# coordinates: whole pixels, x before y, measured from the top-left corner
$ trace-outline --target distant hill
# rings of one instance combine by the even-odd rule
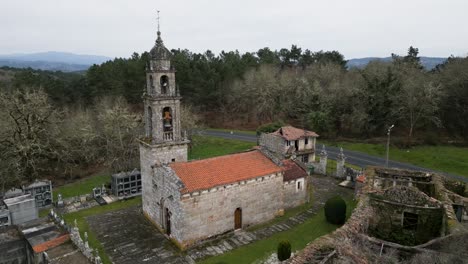
[[[361,68],[365,67],[370,61],[380,60],[379,61],[389,62],[393,59],[390,57],[382,57],[384,58],[376,57],[367,57],[365,58],[360,58],[352,59],[348,60],[347,65],[348,68],[356,67],[357,68]],[[430,70],[434,68],[439,64],[444,63],[447,59],[448,58],[436,57],[421,57],[421,64],[426,68],[424,69]]]
[[[30,67],[34,69],[70,72],[87,70],[92,64],[99,64],[112,59],[108,57],[93,55],[82,55],[73,53],[49,51],[49,52],[34,53],[28,54],[16,54],[0,55],[0,66],[6,66],[18,68],[26,68]]]

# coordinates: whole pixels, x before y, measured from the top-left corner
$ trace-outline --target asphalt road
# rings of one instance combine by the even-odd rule
[[[385,159],[380,157],[370,155],[360,152],[355,151],[343,150],[346,158],[346,162],[355,165],[359,166],[364,168],[369,165],[374,166],[385,166]],[[256,136],[254,135],[237,132],[230,133],[221,131],[209,130],[205,130],[200,132],[201,134],[223,138],[240,140],[252,142],[256,142],[257,140]],[[451,178],[465,182],[468,182],[468,178],[461,176],[433,170],[429,169],[406,163],[390,160],[389,161],[389,167],[405,169],[416,170],[431,172],[436,172]],[[329,158],[336,160],[337,156],[340,151],[338,147],[329,146],[325,146]],[[322,147],[320,144],[319,146],[316,146],[318,154]]]

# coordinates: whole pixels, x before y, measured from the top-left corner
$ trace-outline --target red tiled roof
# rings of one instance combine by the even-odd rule
[[[33,249],[35,253],[39,253],[58,246],[66,242],[70,239],[70,235],[69,234],[66,234],[62,235],[49,241],[47,241],[41,244],[33,246]]]
[[[356,179],[356,181],[363,183],[365,183],[366,177],[363,173],[362,175],[359,175]]]
[[[180,192],[185,193],[207,189],[217,186],[236,182],[249,179],[271,174],[281,172],[282,168],[274,163],[259,151],[256,150],[237,154],[228,155],[196,161],[186,162],[176,162],[169,165],[175,172],[184,184],[185,188]]]
[[[280,128],[272,134],[277,135],[282,137],[287,140],[297,140],[301,138],[308,137],[319,137],[317,136],[319,135],[312,131],[308,131],[303,129],[299,129],[291,126],[285,126]]]
[[[307,172],[293,160],[283,160],[284,167],[285,171],[284,172],[283,181],[289,181],[308,176]]]

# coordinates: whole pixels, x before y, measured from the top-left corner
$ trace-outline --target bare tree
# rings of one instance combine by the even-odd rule
[[[5,177],[9,177],[14,181],[4,180],[4,187],[7,187],[6,181],[10,184],[21,182],[23,180],[31,181],[43,172],[48,171],[55,166],[59,156],[56,146],[58,133],[58,124],[60,121],[60,113],[49,103],[47,94],[41,89],[34,90],[29,89],[17,90],[10,93],[0,93],[0,112],[2,113],[0,139],[2,149],[0,155],[3,162],[7,161],[6,167],[2,166]]]
[[[408,137],[411,141],[415,129],[418,124],[423,121],[429,121],[439,126],[441,122],[438,116],[438,112],[442,96],[442,92],[441,85],[431,81],[427,75],[418,69],[408,69],[402,78],[401,92],[393,97],[394,103],[393,114],[398,118],[403,120],[408,123],[409,128]]]
[[[116,98],[102,98],[96,105],[97,119],[99,123],[100,130],[99,132],[100,136],[104,141],[104,145],[106,152],[106,161],[113,171],[121,171],[130,169],[137,166],[139,157],[138,150],[138,145],[136,139],[140,133],[142,128],[142,122],[141,115],[131,112],[129,105],[121,96]]]

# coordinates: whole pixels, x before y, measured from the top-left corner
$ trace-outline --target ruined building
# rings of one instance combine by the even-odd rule
[[[171,52],[164,46],[159,30],[156,42],[150,53],[150,58],[146,71],[146,91],[144,95],[145,135],[140,141],[140,152],[143,210],[146,216],[163,232],[184,247],[191,245],[202,239],[208,238],[228,231],[267,221],[283,213],[284,209],[302,204],[308,199],[308,174],[302,165],[294,160],[284,159],[264,148],[259,148],[240,153],[201,160],[187,161],[187,149],[189,142],[185,137],[180,124],[180,97],[176,85],[175,70],[171,62]],[[315,140],[310,139],[309,143],[302,143],[314,150]]]
[[[356,180],[360,182],[358,194],[359,204],[346,224],[331,234],[318,239],[309,245],[299,254],[294,257],[290,262],[295,264],[304,263],[467,263],[468,257],[468,210],[468,194],[466,190],[460,191],[456,183],[438,174],[416,171],[377,167],[369,167]]]

